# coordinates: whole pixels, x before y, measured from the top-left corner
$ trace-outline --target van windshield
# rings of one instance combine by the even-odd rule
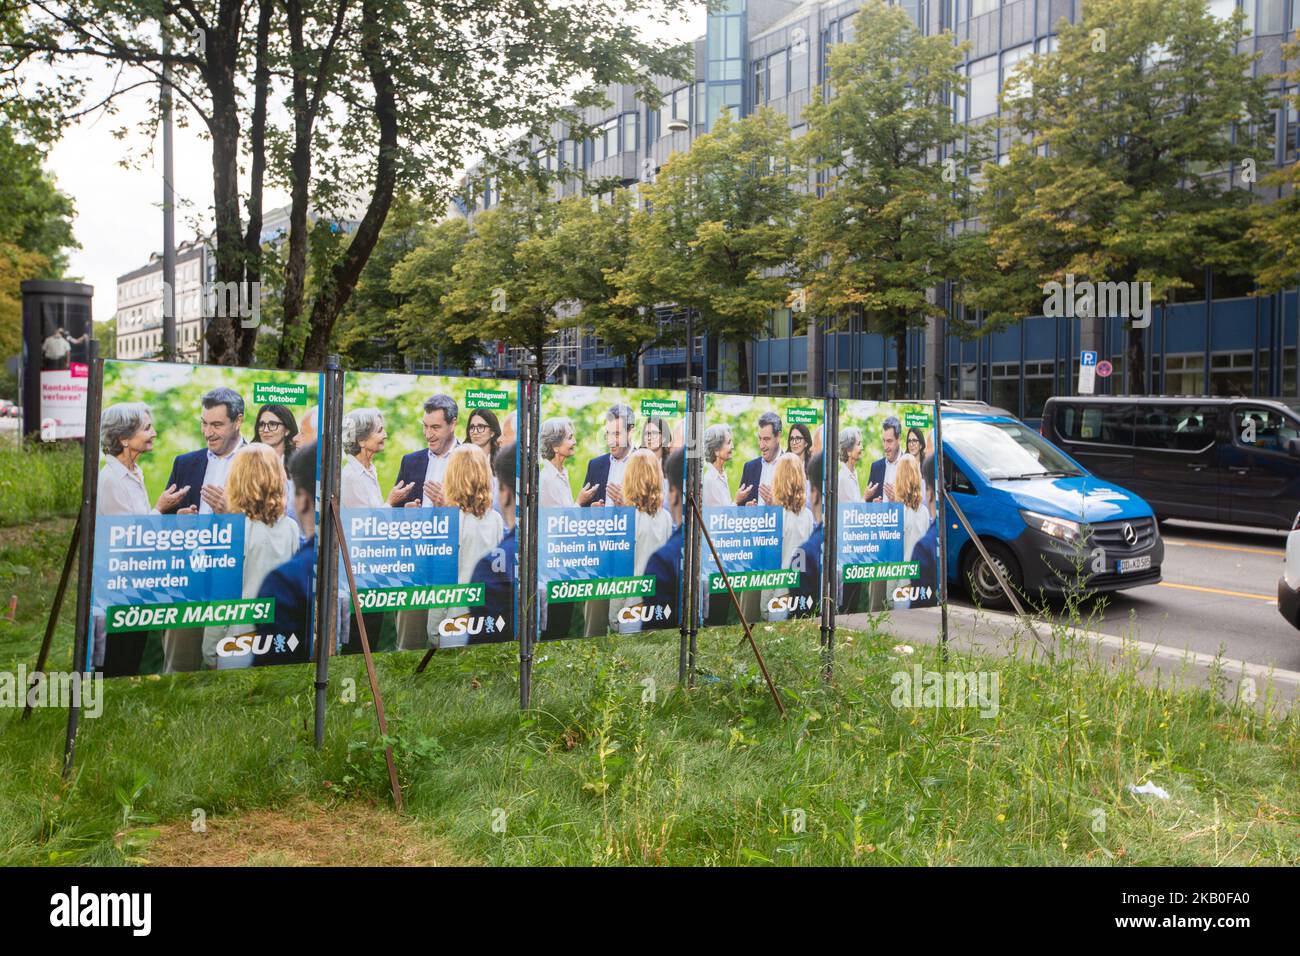
[[[959,455],[987,480],[1019,480],[1037,477],[1076,477],[1085,474],[1057,449],[1035,432],[1018,422],[990,422],[954,420],[943,424],[943,437]]]

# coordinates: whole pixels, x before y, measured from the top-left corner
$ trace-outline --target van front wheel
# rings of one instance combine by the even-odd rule
[[[1011,608],[1011,603],[998,581],[997,577],[976,548],[971,546],[964,561],[964,574],[968,592],[973,602],[982,607],[1001,610]],[[985,546],[998,569],[1018,595],[1023,593],[1023,578],[1019,564],[1007,548],[997,542],[986,542]]]

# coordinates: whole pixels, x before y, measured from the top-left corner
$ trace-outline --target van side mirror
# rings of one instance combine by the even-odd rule
[[[1300,458],[1300,438],[1293,438],[1288,440],[1286,449],[1290,456]]]

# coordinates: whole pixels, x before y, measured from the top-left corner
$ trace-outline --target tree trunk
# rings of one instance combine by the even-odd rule
[[[294,142],[290,157],[291,202],[288,251],[285,262],[282,317],[277,365],[282,368],[291,367],[297,348],[297,330],[303,309],[307,253],[307,212],[311,167],[311,128],[303,52],[303,14],[300,0],[287,0],[286,10],[293,64],[293,73],[291,85],[294,121]]]
[[[747,348],[748,340],[744,338],[736,339],[737,351],[737,390],[741,392],[752,392],[753,388],[750,377]]]
[[[379,138],[374,186],[368,208],[342,257],[332,268],[313,305],[302,367],[315,370],[324,366],[331,335],[338,317],[353,291],[362,269],[376,243],[392,202],[397,177],[396,156],[398,141],[398,120],[395,85],[387,65],[389,53],[381,40],[382,22],[373,0],[362,3],[363,14],[360,50],[375,91],[375,116],[379,129]]]
[[[232,66],[211,66],[214,76],[211,88],[213,102],[212,135],[215,233],[216,282],[223,284],[234,283],[238,289],[244,280],[245,255],[239,204],[238,169],[240,124]],[[238,365],[242,333],[237,316],[213,315],[208,318],[207,338],[209,363],[221,365]],[[227,294],[218,294],[212,297],[219,303],[228,303],[235,298]],[[209,46],[209,58],[213,60],[220,45],[215,43]]]
[[[1127,363],[1128,367],[1128,395],[1142,395],[1146,394],[1145,375],[1146,358],[1143,341],[1143,329],[1132,327],[1130,318],[1128,333]]]
[[[256,40],[256,61],[254,81],[254,103],[249,134],[251,159],[248,207],[248,221],[244,239],[245,273],[250,297],[256,297],[255,315],[260,323],[262,263],[261,234],[263,222],[263,187],[266,162],[265,153],[265,131],[270,68],[268,57],[269,34],[274,10],[274,0],[260,0]],[[239,364],[246,366],[253,362],[258,326],[254,325],[244,330],[239,349]]]
[[[889,397],[896,400],[905,399],[908,395],[908,373],[907,352],[908,330],[905,324],[901,329],[895,332],[894,338],[896,351],[896,384],[895,393]]]

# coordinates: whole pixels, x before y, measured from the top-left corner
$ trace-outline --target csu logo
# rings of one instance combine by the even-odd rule
[[[453,636],[476,635],[486,632],[491,633],[503,631],[506,623],[503,618],[499,616],[494,619],[482,616],[475,617],[461,616],[440,621],[438,625],[439,635],[447,637]]]
[[[911,601],[929,600],[933,594],[933,589],[927,586],[911,586],[903,585],[895,588],[892,595],[892,599],[896,601],[906,600]]]
[[[648,622],[667,619],[671,614],[671,605],[649,605],[641,604],[621,608],[618,612],[617,618],[620,623]]]
[[[273,644],[273,638],[268,635],[258,635],[254,633],[222,638],[216,645],[216,654],[220,657],[230,657],[243,656],[248,654],[259,655],[266,654],[271,648]]]
[[[794,595],[784,595],[768,599],[767,610],[771,612],[783,611],[790,612],[795,612],[811,608],[813,604],[812,596]]]

